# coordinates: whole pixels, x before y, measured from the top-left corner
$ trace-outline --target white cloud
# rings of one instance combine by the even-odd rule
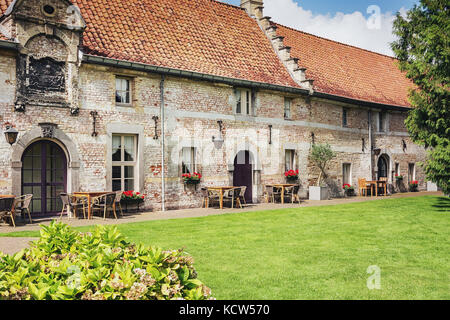
[[[387,12],[385,13],[373,11],[368,12],[366,17],[363,13],[356,11],[350,14],[346,14],[338,12],[334,16],[330,15],[315,15],[310,11],[304,9],[292,0],[264,0],[265,9],[264,14],[271,17],[273,21],[309,33],[323,37],[369,50],[392,56],[393,54],[389,44],[396,39],[392,32],[393,21],[395,20],[395,13]],[[404,13],[406,11],[403,7],[400,12]]]

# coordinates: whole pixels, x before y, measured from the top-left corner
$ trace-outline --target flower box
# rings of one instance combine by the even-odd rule
[[[194,174],[183,174],[182,176],[183,182],[187,185],[196,185],[200,183],[201,181],[202,176],[200,173],[194,172]]]
[[[412,192],[418,192],[418,183],[419,185],[418,181],[411,181],[409,184],[409,191]]]
[[[145,195],[142,194],[138,192],[132,191],[126,191],[122,193],[121,204],[125,206],[125,212],[129,212],[130,211],[129,207],[131,207],[131,211],[132,210],[139,212],[141,203],[144,203],[145,199]]]
[[[287,181],[290,182],[294,183],[298,181],[299,177],[299,170],[293,171],[295,170],[290,170],[285,172],[285,176]]]
[[[350,196],[354,196],[356,195],[355,192],[355,188],[349,184],[344,184],[343,187],[344,191],[344,195],[347,196],[352,197]]]

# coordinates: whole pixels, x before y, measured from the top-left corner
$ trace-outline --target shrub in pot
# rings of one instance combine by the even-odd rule
[[[336,157],[336,153],[332,151],[330,144],[318,144],[320,145],[313,144],[311,151],[310,158],[312,162],[320,171],[318,179],[317,186],[310,186],[309,190],[310,200],[327,200],[329,197],[329,193],[328,188],[324,182],[328,177],[326,169],[330,161]]]
[[[158,248],[136,245],[125,240],[116,227],[97,226],[92,233],[79,233],[64,224],[53,221],[50,226],[42,226],[40,239],[32,243],[30,248],[21,251],[11,256],[0,253],[0,300],[184,300],[201,300],[212,299],[210,289],[197,279],[197,274],[193,265],[193,258],[185,254],[183,250],[173,251],[164,251]]]

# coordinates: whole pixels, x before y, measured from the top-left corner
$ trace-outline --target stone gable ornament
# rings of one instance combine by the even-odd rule
[[[48,123],[40,123],[39,126],[41,127],[42,133],[42,138],[54,138],[55,134],[55,130],[57,127],[57,125],[56,124]]]

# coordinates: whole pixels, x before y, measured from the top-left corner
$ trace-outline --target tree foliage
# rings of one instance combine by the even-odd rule
[[[322,176],[325,180],[327,177],[326,169],[329,162],[336,157],[336,153],[332,151],[330,144],[314,144],[312,147],[310,157],[311,161],[320,169],[320,173],[317,186],[320,186],[322,181]]]
[[[446,194],[450,194],[450,115],[448,103],[449,93],[450,61],[450,2],[446,0],[422,0],[419,5],[415,5],[405,16],[398,14],[394,23],[394,33],[399,39],[391,44],[399,63],[400,70],[406,72],[406,76],[415,84],[415,88],[410,91],[410,100],[412,108],[406,121],[407,128],[414,142],[428,149],[428,160],[423,164],[428,179],[435,182],[443,189]]]

